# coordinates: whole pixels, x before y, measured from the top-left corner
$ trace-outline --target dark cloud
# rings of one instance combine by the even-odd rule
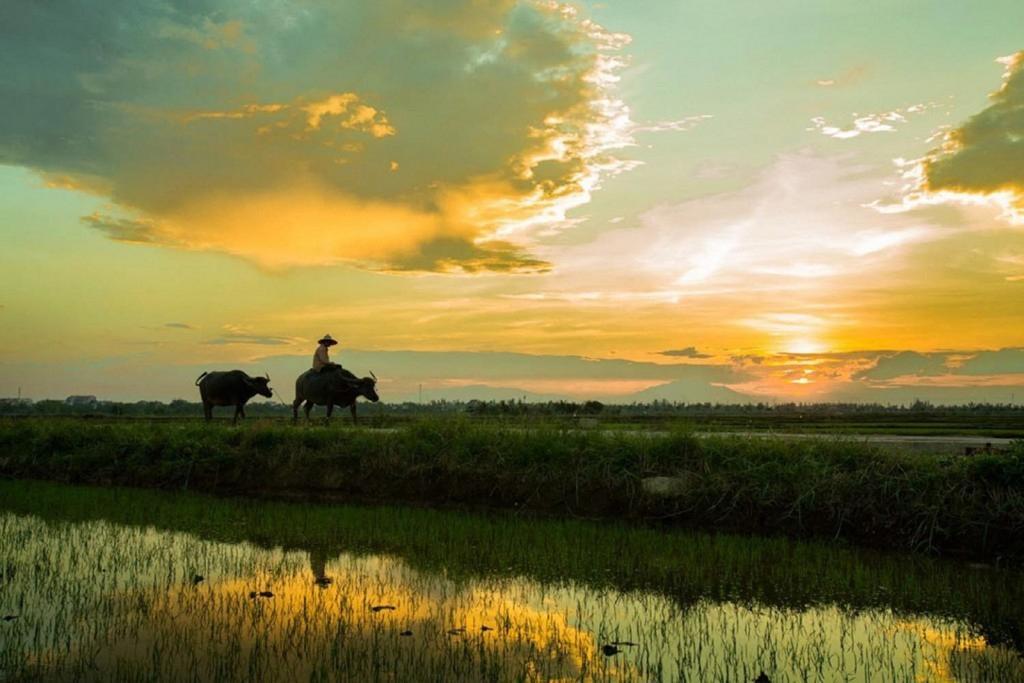
[[[905,377],[972,376],[1024,374],[1024,348],[1005,348],[997,350],[962,350],[921,353],[912,351],[890,352],[880,352],[874,365],[852,375],[853,380],[889,380]],[[857,356],[867,359],[872,357],[872,352],[851,352]]]
[[[664,364],[565,356],[498,353],[398,351],[364,351],[343,349],[331,356],[360,376],[372,370],[381,378],[384,400],[415,399],[420,382],[426,398],[547,397],[565,398],[558,383],[534,385],[529,380],[564,380],[567,388],[579,380],[595,380],[589,397],[624,402],[660,399],[693,402],[743,403],[762,398],[743,393],[745,384],[760,377],[744,368],[724,365]],[[286,396],[289,383],[309,366],[310,356],[285,353],[283,346],[295,340],[228,330],[223,337],[206,342],[215,345],[252,343],[274,354],[250,362],[238,361],[227,365],[204,363],[191,366],[152,364],[148,357],[127,356],[96,363],[0,363],[0,374],[12,382],[32,386],[35,397],[90,393],[118,399],[164,399],[194,396],[193,380],[201,371],[237,367],[255,374],[271,373]],[[964,386],[928,385],[926,375],[899,375],[908,381],[858,380],[838,383],[818,400],[909,404],[918,399],[939,403],[996,402],[1024,398],[1024,376],[1003,378],[998,386],[968,375],[997,375],[1019,371],[1024,349],[1005,349],[997,351],[951,352],[918,355],[938,358],[971,356],[978,364],[949,369],[949,381],[962,374]],[[600,387],[603,379],[609,387],[622,380],[647,380],[656,386],[633,393],[604,396]],[[136,381],[142,371],[148,378],[144,388]],[[899,371],[912,367],[908,361]]]
[[[950,370],[947,364],[948,355],[943,353],[935,354],[925,354],[912,351],[903,351],[893,354],[879,357],[875,364],[871,367],[856,373],[851,377],[855,380],[888,380],[899,377],[910,376],[936,376],[948,374]]]
[[[85,225],[102,233],[112,240],[133,244],[150,244],[158,241],[153,231],[154,224],[150,221],[144,221],[122,218],[116,218],[93,213],[87,216],[83,216],[81,220]]]
[[[932,192],[949,191],[959,193],[990,195],[997,193],[1007,193],[1010,205],[1018,211],[1024,210],[1024,51],[1002,61],[1008,66],[1003,86],[991,96],[991,105],[948,134],[944,146],[924,162],[924,189]]]
[[[630,394],[604,395],[601,386],[614,387],[618,380],[650,380],[649,384],[673,384],[664,389],[673,400],[710,401],[733,394],[719,385],[746,381],[752,377],[729,366],[632,362],[619,359],[590,359],[577,356],[567,356],[480,352],[366,351],[344,349],[331,357],[361,377],[371,370],[381,379],[380,391],[385,401],[416,399],[420,382],[424,385],[424,398],[508,398],[526,395],[535,399],[580,397],[580,392],[567,392],[575,380],[595,380],[586,397],[629,402],[635,398]],[[92,393],[119,400],[188,398],[195,401],[194,379],[200,372],[237,367],[258,376],[268,371],[285,400],[290,396],[290,382],[309,367],[311,354],[294,355],[284,352],[277,343],[291,340],[249,334],[248,339],[269,340],[272,354],[249,362],[240,359],[227,364],[206,362],[193,365],[153,364],[150,359],[135,356],[113,359],[94,365],[76,362],[42,363],[8,363],[0,358],[0,376],[33,387],[34,397],[63,396],[75,393]],[[567,393],[558,387],[529,389],[530,380],[566,380]],[[209,341],[216,345],[239,343],[247,333],[227,331],[223,338]],[[147,376],[144,386],[137,381],[141,372]]]
[[[286,345],[291,343],[293,340],[283,337],[264,336],[244,334],[229,334],[223,336],[204,341],[203,344],[210,345],[223,345],[246,344],[272,346]]]
[[[671,357],[681,357],[699,359],[704,359],[712,357],[710,354],[702,353],[694,346],[690,346],[682,349],[674,349],[657,352],[661,355]]]
[[[106,0],[102,3],[9,1],[0,4],[0,95],[6,106],[0,125],[0,163],[35,168],[55,186],[90,192],[111,199],[112,211],[85,217],[85,224],[118,241],[228,252],[273,267],[346,263],[379,269],[512,272],[544,270],[547,265],[522,251],[537,221],[558,221],[570,207],[586,201],[597,177],[619,168],[609,151],[628,142],[621,109],[601,75],[616,66],[604,56],[625,42],[564,7],[527,1],[303,0],[257,3],[246,0]]]
[[[1005,348],[1000,350],[988,351],[981,351],[966,360],[955,370],[955,374],[972,375],[990,375],[1024,373],[1024,348]]]
[[[507,242],[491,242],[484,248],[467,240],[452,238],[439,238],[421,246],[415,255],[397,261],[389,266],[392,271],[422,271],[476,273],[481,272],[531,273],[547,272],[551,269],[550,263],[534,258]]]
[[[634,361],[622,359],[592,359],[579,356],[559,355],[539,355],[503,352],[377,351],[344,350],[341,362],[348,367],[371,367],[382,377],[381,369],[391,377],[413,378],[426,377],[442,377],[452,379],[475,379],[492,381],[529,378],[560,379],[630,380],[689,380],[701,383],[738,383],[752,378],[748,374],[729,365],[665,364]]]

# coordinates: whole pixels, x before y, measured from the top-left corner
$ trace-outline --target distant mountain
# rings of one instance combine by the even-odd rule
[[[528,402],[573,401],[571,397],[564,395],[534,393],[513,387],[494,387],[480,384],[455,387],[440,388],[436,387],[424,388],[423,395],[423,402],[442,400],[453,401],[469,401],[473,400],[490,401],[524,400]],[[388,398],[388,402],[418,401],[418,393],[406,394]]]
[[[679,380],[647,389],[633,394],[624,395],[583,397],[565,394],[536,393],[513,387],[498,387],[479,384],[446,388],[424,388],[423,401],[439,400],[460,401],[480,400],[485,401],[518,400],[524,399],[528,402],[566,401],[577,402],[593,399],[609,404],[647,403],[657,400],[666,400],[671,402],[741,404],[757,402],[754,398],[727,388],[689,380]],[[389,399],[396,402],[415,401],[419,398],[412,393]]]
[[[619,403],[643,403],[661,400],[672,402],[695,403],[711,403],[734,404],[756,403],[757,399],[725,387],[718,386],[703,382],[696,382],[689,380],[679,380],[650,388],[627,396],[620,397],[614,402]]]

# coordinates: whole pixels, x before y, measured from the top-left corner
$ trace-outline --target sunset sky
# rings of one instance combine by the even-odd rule
[[[102,3],[7,0],[0,10],[0,396],[61,397],[74,393],[124,400],[195,398],[194,377],[208,369],[268,370],[286,401],[324,332],[342,340],[334,356],[359,375],[376,372],[382,399],[461,397],[498,397],[703,400],[1024,401],[1024,3],[1018,1],[655,0],[563,3],[502,0],[108,0]]]

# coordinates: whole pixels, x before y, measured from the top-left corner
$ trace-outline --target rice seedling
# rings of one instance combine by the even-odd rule
[[[501,517],[401,508],[336,506],[220,500],[192,494],[78,488],[33,482],[0,482],[0,613],[19,617],[0,624],[0,676],[4,679],[90,680],[641,681],[767,680],[1024,681],[1020,606],[1024,585],[1019,572],[902,555],[892,555],[777,539],[645,530],[615,524]]]

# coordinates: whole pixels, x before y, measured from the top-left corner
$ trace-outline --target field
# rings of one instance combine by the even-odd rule
[[[809,680],[964,681],[1024,681],[1024,579],[1018,570],[973,566],[915,555],[881,553],[783,539],[645,529],[619,523],[537,519],[381,506],[335,506],[214,498],[196,494],[0,481],[0,614],[0,675],[6,680],[128,681],[143,680],[238,680],[593,681],[752,680],[763,670],[774,683]]]
[[[0,476],[78,483],[125,485],[302,500],[387,502],[522,511],[552,515],[638,521],[657,525],[842,540],[870,546],[972,557],[989,562],[1015,562],[1024,556],[1024,451],[1018,442],[999,453],[983,453],[970,458],[907,452],[838,436],[795,440],[717,435],[697,437],[689,426],[657,432],[566,428],[555,422],[479,421],[457,416],[436,416],[385,429],[292,425],[278,421],[252,421],[236,428],[223,423],[40,419],[11,419],[0,422]]]
[[[550,427],[569,429],[588,425],[607,430],[660,431],[684,428],[695,432],[718,433],[746,432],[840,436],[863,435],[1014,439],[1024,438],[1024,410],[1014,405],[935,406],[928,404],[897,406],[849,404],[772,404],[740,405],[652,403],[624,405],[561,402],[530,403],[506,402],[435,402],[424,404],[361,403],[358,411],[365,425],[382,428],[403,426],[426,419],[439,419],[460,416],[491,424],[533,426],[540,423]],[[89,420],[193,421],[202,414],[201,404],[184,401],[123,403],[103,402],[72,407],[61,401],[40,401],[29,406],[0,404],[0,417],[76,417]],[[250,403],[246,411],[253,417],[284,422],[291,418],[291,408],[280,403],[266,401]],[[223,419],[230,409],[219,409]],[[347,414],[337,417],[341,421],[349,420]],[[313,414],[322,418],[322,407]]]

